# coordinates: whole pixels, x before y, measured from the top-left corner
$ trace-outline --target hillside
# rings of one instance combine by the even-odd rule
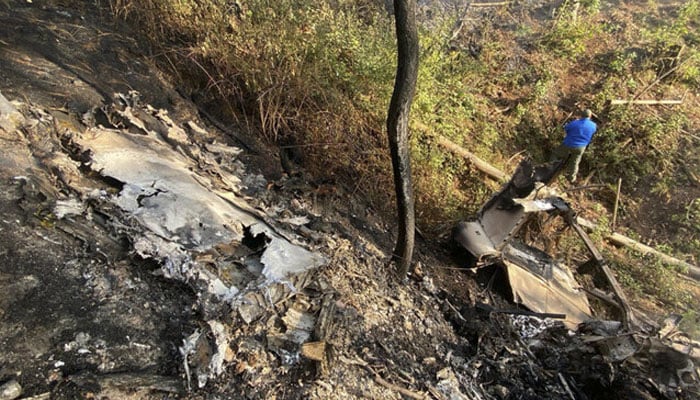
[[[419,2],[421,57],[417,94],[412,111],[412,150],[421,230],[437,234],[474,212],[498,185],[488,184],[468,164],[441,149],[435,137],[444,136],[501,169],[511,173],[520,157],[528,156],[539,162],[545,161],[562,138],[561,126],[582,108],[591,108],[601,129],[582,163],[583,184],[599,185],[585,195],[603,208],[597,218],[611,218],[616,182],[622,179],[622,195],[618,226],[652,244],[671,247],[674,255],[698,263],[697,199],[699,195],[696,122],[698,117],[698,2],[655,1],[642,5],[637,2],[595,1],[531,2],[497,6],[456,0],[447,2]],[[179,90],[215,116],[256,132],[254,136],[275,146],[275,153],[304,166],[316,183],[331,182],[366,198],[377,212],[391,215],[391,180],[388,174],[384,123],[395,70],[393,20],[381,1],[324,3],[280,1],[271,6],[264,2],[251,1],[220,9],[215,0],[201,4],[154,2],[142,7],[126,0],[112,2],[112,11],[144,29],[144,39],[150,40],[157,63],[172,76]],[[618,104],[627,101],[671,101],[666,104]]]
[[[495,36],[513,34],[512,19],[549,18],[556,9],[542,3],[501,11],[452,8],[465,23],[452,36],[455,48],[474,49],[504,70],[496,76],[514,79],[509,91],[503,82],[462,82],[476,91],[460,120],[438,120],[439,98],[417,100],[416,119],[416,147],[416,180],[425,195],[418,206],[421,228],[415,267],[406,282],[396,280],[388,263],[393,243],[392,205],[380,124],[386,87],[371,92],[372,80],[342,87],[344,95],[321,91],[323,82],[303,93],[308,110],[294,103],[303,69],[295,69],[285,82],[232,72],[239,64],[215,65],[224,55],[193,45],[205,36],[195,23],[211,21],[181,4],[193,31],[169,32],[147,14],[171,3],[146,3],[138,15],[128,2],[97,3],[48,1],[9,1],[0,6],[0,212],[0,344],[0,398],[199,399],[346,399],[350,398],[421,399],[698,399],[697,347],[667,316],[683,310],[692,320],[698,297],[653,297],[647,286],[673,285],[680,294],[697,294],[697,286],[663,265],[653,268],[657,281],[641,283],[634,266],[656,261],[636,258],[603,242],[601,232],[592,234],[634,300],[635,311],[653,321],[629,333],[601,320],[572,331],[555,318],[527,317],[528,311],[508,301],[508,289],[494,269],[464,269],[445,245],[446,234],[456,221],[469,218],[503,183],[484,180],[477,170],[433,146],[434,135],[445,135],[511,174],[523,150],[541,162],[559,134],[553,120],[564,120],[568,112],[584,104],[595,106],[603,128],[599,150],[592,148],[584,165],[586,184],[609,185],[624,162],[611,156],[615,109],[602,110],[605,99],[581,88],[601,78],[556,71],[563,63],[531,58],[521,36],[512,52],[485,48]],[[697,263],[697,187],[691,182],[698,166],[693,144],[695,130],[666,149],[656,142],[658,160],[672,154],[678,162],[631,182],[626,177],[620,226],[643,241],[656,240],[675,255]],[[651,106],[643,110],[659,122],[683,114],[677,133],[693,128],[699,93],[657,83],[645,91],[659,97],[683,97],[682,109]],[[228,36],[245,31],[252,42],[235,50],[252,57],[263,42],[276,47],[270,36],[252,37],[250,3],[227,3]],[[561,88],[535,99],[526,85],[508,71],[517,60],[527,65],[552,64],[546,86]],[[608,192],[575,190],[566,197],[577,210],[603,224],[612,200]],[[381,61],[383,48],[365,49],[355,42],[341,61],[351,68],[337,72],[389,73],[392,65],[359,64],[350,50],[372,52]],[[624,25],[618,13],[643,11],[625,3],[604,3],[596,17],[602,26],[608,18]],[[365,21],[388,21],[377,3],[357,2]],[[345,106],[349,114],[329,115],[334,110],[316,108],[322,101]],[[565,240],[560,248],[576,261],[579,248]],[[649,135],[625,146],[634,158]],[[660,4],[654,12],[678,14],[675,4]],[[516,126],[510,118],[524,103],[528,107]],[[373,113],[363,114],[353,99],[373,105]],[[658,185],[662,177],[669,190],[644,190],[645,185]],[[323,30],[297,20],[300,31]],[[541,135],[526,146],[524,137],[536,131]],[[439,201],[426,182],[445,193]],[[488,137],[500,125],[503,140]],[[446,175],[431,176],[430,162]],[[614,98],[634,97],[621,89]],[[268,82],[267,97],[256,92]],[[422,15],[426,24],[438,13]],[[283,93],[290,103],[275,103]],[[158,44],[157,30],[168,39]],[[626,110],[626,119],[640,111]]]

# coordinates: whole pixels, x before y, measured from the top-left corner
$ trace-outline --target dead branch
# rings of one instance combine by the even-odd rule
[[[456,40],[459,35],[461,32],[465,24],[465,21],[464,17],[460,18],[448,41],[448,43],[450,43],[455,40]]]
[[[558,378],[559,378],[562,385],[572,400],[576,400],[576,398],[571,390],[569,385],[564,376],[560,373],[558,373]]]
[[[375,373],[375,382],[393,391],[395,391],[405,396],[415,399],[420,400],[424,400],[429,398],[425,394],[416,392],[410,390],[391,383],[383,379],[379,374]]]
[[[611,229],[615,231],[616,222],[617,218],[618,210],[620,195],[621,190],[622,178],[619,178],[618,180],[616,194],[614,206],[613,215],[611,225]]]
[[[484,173],[490,178],[497,181],[503,181],[508,177],[501,171],[455,143],[443,136],[437,136],[437,140],[439,145],[454,154],[462,157],[469,161],[470,163],[480,171]]]
[[[652,255],[660,259],[664,263],[682,268],[685,274],[696,280],[700,280],[700,268],[699,268],[684,261],[663,253],[651,247],[638,242],[630,238],[617,233],[609,233],[605,238],[612,243],[621,246],[627,247],[645,254]],[[592,231],[596,229],[596,225],[592,222],[580,217],[577,217],[576,222],[587,230]]]
[[[676,64],[676,65],[660,76],[648,85],[643,89],[636,95],[635,95],[634,99],[638,99],[643,94],[656,85],[683,65],[693,59],[696,55],[692,55],[681,62]],[[683,45],[679,50],[678,54],[675,56],[676,60],[680,59],[680,56],[685,47]]]
[[[177,394],[183,392],[183,388],[179,379],[167,376],[155,375],[144,373],[116,373],[100,375],[85,372],[74,375],[68,377],[69,380],[81,386],[95,385],[99,385],[102,391],[113,390],[121,391],[132,390],[147,390],[164,392]]]
[[[500,2],[490,2],[476,3],[472,3],[468,6],[473,7],[492,7],[509,5],[512,2],[508,1],[504,1]]]
[[[341,355],[337,358],[342,362],[346,364],[359,366],[363,368],[373,375],[377,383],[389,389],[397,392],[403,395],[414,399],[423,400],[428,399],[428,396],[422,393],[415,392],[391,383],[383,379],[366,361],[356,356],[355,359],[350,359]]]
[[[448,307],[452,309],[452,310],[461,321],[467,322],[467,319],[463,317],[459,310],[451,304],[447,298],[445,298],[443,303],[447,305]],[[437,296],[433,296],[436,297],[437,299]]]
[[[609,185],[601,184],[590,184],[592,185],[587,185],[574,187],[569,189],[563,190],[564,193],[567,193],[581,190],[597,188],[607,188],[608,186]]]
[[[614,100],[610,100],[610,105],[638,104],[641,105],[677,105],[682,104],[683,100],[673,100],[669,99],[663,100],[649,100],[651,99],[644,100],[640,100],[634,99],[632,100],[616,99]]]
[[[428,390],[429,392],[435,399],[440,400],[447,400],[447,399],[438,389],[431,385],[428,385]]]
[[[51,392],[48,392],[44,393],[29,397],[23,397],[22,400],[49,400],[51,396]]]

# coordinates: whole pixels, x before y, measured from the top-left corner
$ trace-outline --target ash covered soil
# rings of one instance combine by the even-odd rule
[[[474,304],[513,309],[500,295],[491,270],[463,271],[437,241],[419,241],[416,257],[418,265],[405,283],[395,280],[388,265],[393,237],[392,224],[378,219],[371,209],[339,188],[321,190],[302,174],[284,175],[276,150],[235,140],[247,136],[204,117],[196,105],[179,95],[137,45],[137,35],[112,21],[107,11],[89,6],[76,10],[56,2],[10,2],[0,10],[0,93],[10,102],[3,102],[0,135],[0,370],[1,398],[194,399],[347,399],[351,398],[498,399],[637,399],[696,398],[692,388],[680,388],[677,373],[685,359],[659,358],[641,350],[623,357],[603,350],[581,332],[571,332],[555,322],[486,312]],[[209,223],[222,215],[233,222],[223,230]]]

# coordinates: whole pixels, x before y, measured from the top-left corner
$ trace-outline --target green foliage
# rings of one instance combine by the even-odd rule
[[[694,303],[693,292],[681,285],[681,280],[672,266],[667,266],[650,256],[643,256],[631,254],[624,257],[614,256],[610,259],[612,268],[617,274],[618,279],[625,289],[638,297],[651,297],[663,301],[668,306],[676,309]]]
[[[594,231],[589,234],[589,236],[594,242],[599,243],[605,243],[605,238],[610,232],[610,222],[608,218],[604,213],[598,219],[597,224]]]
[[[476,207],[484,197],[486,191],[478,189],[484,185],[469,174],[469,168],[461,159],[442,152],[436,147],[428,144],[420,147],[420,151],[415,152],[413,161],[422,168],[416,168],[414,175],[414,184],[416,188],[416,203],[417,215],[419,222],[430,221],[430,224],[422,227],[426,232],[435,232],[448,230],[466,215],[470,215],[476,212]]]
[[[633,51],[618,51],[614,56],[613,60],[609,63],[609,67],[611,71],[619,75],[624,75],[629,73],[638,57],[637,53]]]
[[[583,55],[586,50],[586,42],[589,41],[600,28],[595,25],[591,25],[588,20],[589,15],[582,15],[581,11],[585,11],[586,14],[598,12],[599,6],[599,1],[583,2],[583,10],[575,8],[575,2],[567,0],[565,0],[557,10],[556,17],[549,28],[544,33],[540,41],[540,45],[546,50],[551,52],[558,57],[575,59]]]
[[[682,315],[683,319],[681,320],[680,327],[681,331],[686,333],[695,340],[700,340],[700,312],[697,311],[697,309],[687,309]]]
[[[700,231],[700,198],[694,198],[688,205],[686,211],[685,218],[686,222],[690,227],[694,227],[695,229]]]
[[[672,216],[671,221],[678,226],[683,240],[677,244],[678,251],[695,256],[689,262],[696,264],[700,261],[700,198],[694,198],[685,206],[682,212]]]
[[[684,48],[682,53],[683,59],[678,61],[677,68],[675,75],[681,83],[687,86],[691,89],[696,89],[700,88],[700,51],[697,46],[700,42],[698,39],[695,44]]]
[[[668,193],[675,184],[673,180],[674,173],[678,167],[669,154],[674,154],[681,150],[684,131],[689,121],[683,110],[673,109],[666,110],[662,113],[640,113],[638,109],[633,107],[617,107],[609,110],[605,127],[596,136],[592,146],[600,174],[605,181],[614,181],[621,176],[626,184],[633,185],[644,177],[656,177],[658,187],[657,192]]]
[[[592,15],[598,13],[600,10],[601,3],[600,0],[581,0],[580,2],[581,6],[585,9],[587,14]]]
[[[665,77],[672,73],[671,78],[676,78],[690,87],[697,88],[700,80],[700,59],[697,46],[700,42],[700,37],[698,21],[700,20],[700,3],[696,0],[689,0],[680,5],[674,16],[663,16],[664,20],[653,23],[645,23],[639,34],[649,50],[649,54],[646,58],[647,62],[654,66],[649,68],[654,69],[658,77]]]
[[[643,38],[661,48],[667,48],[676,45],[683,45],[689,42],[692,44],[697,41],[697,25],[700,18],[700,3],[696,0],[689,0],[680,5],[676,17],[663,23],[647,25],[647,28],[642,30]]]
[[[485,99],[474,89],[489,71],[484,61],[470,57],[462,52],[447,49],[444,41],[455,21],[446,21],[442,24],[433,26],[430,31],[424,30],[420,31],[421,53],[417,90],[412,108],[412,120],[419,121],[413,125],[412,155],[419,222],[428,222],[423,228],[427,231],[440,227],[444,221],[454,222],[476,211],[481,202],[490,191],[483,182],[465,162],[457,157],[446,153],[434,143],[434,135],[442,135],[478,154],[491,154],[500,134],[483,116],[483,110],[489,108]]]

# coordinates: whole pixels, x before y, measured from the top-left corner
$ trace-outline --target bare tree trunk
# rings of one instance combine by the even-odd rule
[[[418,67],[418,37],[415,19],[416,0],[394,0],[394,7],[398,48],[398,63],[395,81],[394,90],[388,112],[387,126],[396,194],[399,223],[397,242],[391,259],[397,263],[399,278],[405,277],[412,260],[415,237],[415,226],[414,203],[409,152],[408,118],[416,86]]]

